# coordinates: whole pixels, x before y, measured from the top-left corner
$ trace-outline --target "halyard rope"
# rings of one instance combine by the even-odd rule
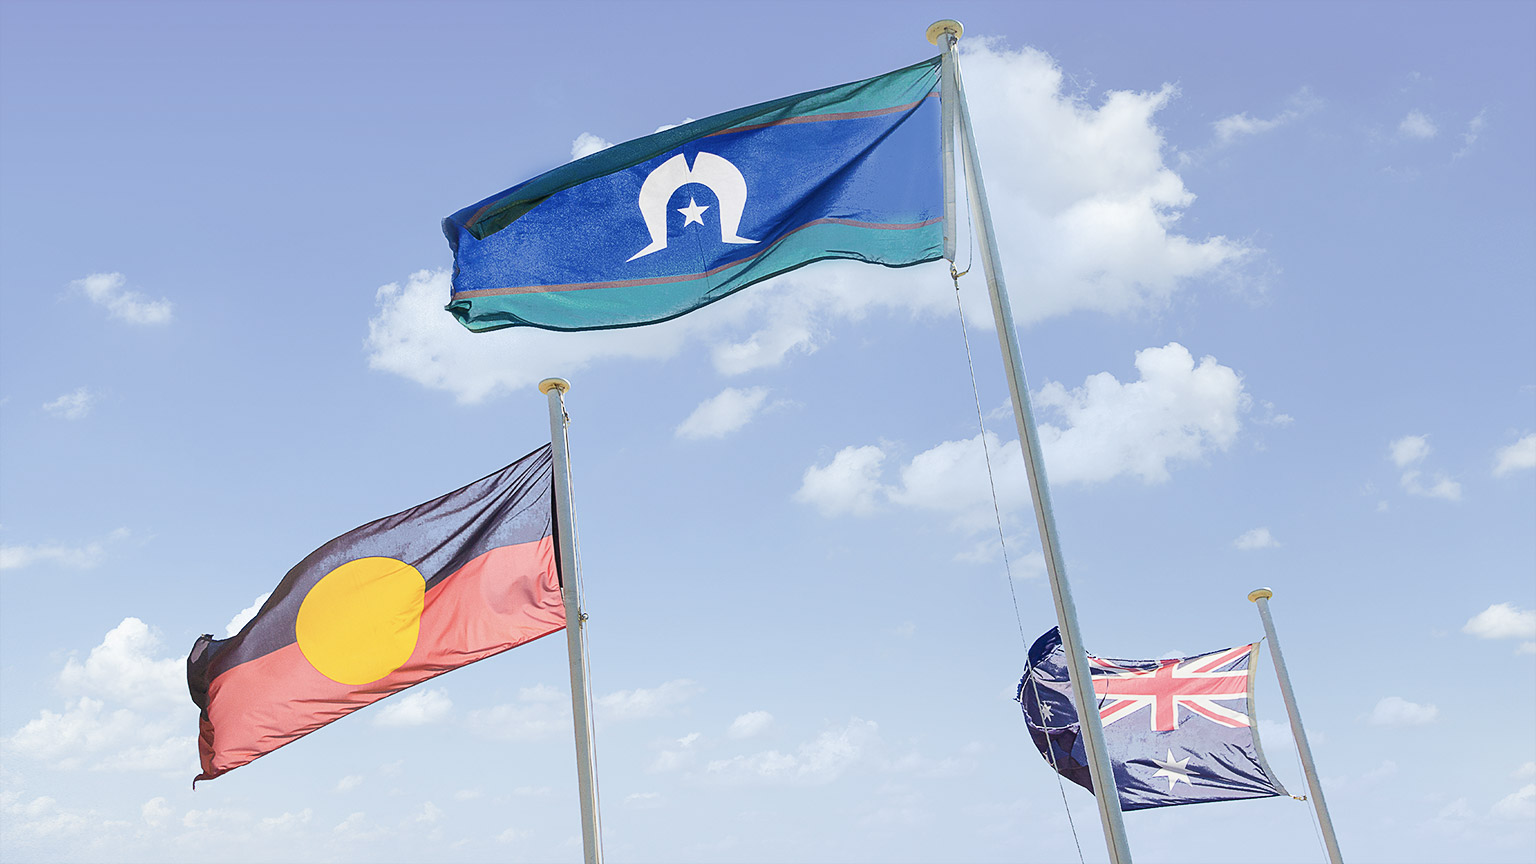
[[[981,405],[960,292],[959,279],[970,271],[970,265],[963,271],[957,271],[952,261],[949,272],[954,283],[957,308],[975,405],[997,529],[1009,589],[1021,642],[1025,647],[1027,662],[1029,643],[1023,625],[1006,545],[1005,531],[1002,523],[993,467],[991,462],[983,411]],[[1058,768],[1047,726],[1045,754],[1056,776],[1059,791],[1080,862],[1085,861],[1064,787],[1063,778]],[[1032,668],[1027,674],[1037,705],[1041,704]]]

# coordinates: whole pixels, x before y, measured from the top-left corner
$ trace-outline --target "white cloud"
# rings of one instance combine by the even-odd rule
[[[1033,396],[1040,414],[1061,423],[1040,422],[1039,431],[1048,476],[1053,485],[1092,484],[1130,475],[1151,484],[1169,480],[1171,464],[1201,461],[1213,451],[1224,451],[1234,442],[1251,403],[1238,374],[1207,355],[1197,364],[1183,345],[1174,343],[1137,352],[1134,363],[1142,375],[1138,381],[1121,383],[1109,372],[1089,376],[1082,387],[1070,389],[1050,381]],[[881,480],[885,450],[873,445],[844,448],[826,467],[809,467],[795,500],[815,505],[824,515],[868,514],[884,501],[911,508],[951,514],[955,528],[971,534],[995,523],[986,468],[989,457],[1001,508],[1005,514],[1029,506],[1029,495],[1023,456],[1017,440],[1004,442],[991,431],[973,438],[943,442],[919,454],[899,469],[899,483],[888,485]]]
[[[368,820],[364,812],[354,812],[333,828],[332,833],[339,838],[345,841],[365,841],[377,839],[388,833],[383,828]]]
[[[155,655],[161,647],[161,639],[140,618],[128,617],[107,633],[100,644],[92,649],[84,663],[69,658],[58,678],[66,690],[121,701],[137,706],[166,707],[187,704],[185,669],[185,657],[156,659]]]
[[[1238,373],[1207,355],[1197,365],[1189,351],[1177,342],[1136,352],[1135,363],[1142,380],[1123,384],[1106,372],[1089,377],[1083,387],[1069,391],[1058,383],[1046,383],[1035,400],[1044,413],[1056,413],[1067,421],[1064,428],[1042,422],[1039,433],[1050,479],[1064,483],[1099,483],[1127,473],[1152,484],[1169,480],[1168,463],[1200,461],[1212,450],[1226,451],[1236,437],[1250,402]]]
[[[1469,121],[1466,131],[1462,133],[1462,147],[1453,154],[1453,159],[1460,159],[1468,154],[1480,136],[1486,125],[1487,119],[1487,109],[1483,109]]]
[[[363,775],[347,775],[340,779],[336,784],[335,791],[340,792],[348,792],[359,787],[364,781]]]
[[[414,817],[414,821],[421,823],[435,823],[440,819],[444,811],[429,801],[424,803],[422,810]]]
[[[1518,471],[1536,468],[1536,432],[1525,436],[1512,444],[1497,451],[1495,459],[1494,476],[1499,477]]]
[[[1254,255],[1247,245],[1221,236],[1194,238],[1176,232],[1179,219],[1195,198],[1164,160],[1165,144],[1155,116],[1175,95],[1171,85],[1147,92],[1115,91],[1093,106],[1068,90],[1064,74],[1049,56],[1029,48],[1015,53],[979,39],[965,45],[967,86],[976,121],[995,221],[1014,284],[1030,289],[1013,303],[1020,326],[1079,310],[1119,313],[1164,306],[1191,281],[1223,276]],[[827,342],[838,322],[856,320],[875,311],[944,316],[955,314],[949,295],[932,289],[942,270],[930,266],[893,270],[865,265],[825,263],[773,279],[709,307],[659,325],[593,333],[554,333],[521,328],[495,334],[469,334],[442,310],[449,294],[447,271],[422,271],[380,288],[367,342],[370,366],[455,395],[461,402],[476,402],[500,392],[526,387],[551,374],[571,374],[603,361],[668,358],[687,342],[703,342],[720,373],[732,375],[780,364]],[[963,293],[974,308],[984,307],[980,276],[968,280]],[[573,145],[573,156],[605,142],[587,133]],[[1029,159],[1007,158],[1020,150],[1032,153]]]
[[[1380,700],[1369,715],[1369,721],[1372,725],[1387,726],[1412,726],[1429,724],[1435,721],[1439,712],[1435,705],[1414,703],[1395,696],[1388,696]]]
[[[381,707],[374,717],[374,725],[392,727],[424,725],[440,721],[448,716],[452,708],[452,702],[445,691],[440,689],[413,689],[402,695],[398,695],[381,703]]]
[[[1431,451],[1426,436],[1410,436],[1394,439],[1388,446],[1390,460],[1399,468],[1404,470],[1400,479],[1401,488],[1410,494],[1423,497],[1432,497],[1455,501],[1461,499],[1461,484],[1438,472],[1432,481],[1426,483],[1422,470],[1408,467],[1422,463]]]
[[[88,388],[83,386],[71,392],[64,394],[42,406],[47,413],[65,420],[80,420],[88,416],[98,397]]]
[[[1522,610],[1509,603],[1492,604],[1486,609],[1471,618],[1463,627],[1463,632],[1483,639],[1513,639],[1536,640],[1536,610]]]
[[[1528,784],[1497,802],[1492,809],[1493,815],[1501,819],[1527,822],[1536,820],[1536,784]]]
[[[174,812],[172,808],[164,797],[155,797],[145,802],[141,808],[141,814],[144,821],[151,827],[157,827],[168,821]]]
[[[309,824],[313,817],[313,811],[310,807],[298,812],[286,811],[278,816],[262,818],[258,824],[263,831],[272,832],[281,832],[293,830],[295,827]]]
[[[1267,527],[1260,527],[1248,531],[1241,535],[1233,541],[1233,545],[1240,550],[1251,550],[1269,548],[1278,548],[1281,544],[1274,539]]]
[[[853,717],[845,727],[825,731],[790,755],[772,750],[710,762],[705,769],[707,774],[726,780],[755,782],[786,783],[798,785],[821,785],[835,781],[851,768],[862,761],[875,759],[881,744],[877,723]]]
[[[599,698],[595,702],[606,718],[623,721],[671,715],[673,709],[685,703],[703,689],[695,682],[688,679],[676,679],[648,689],[621,690]]]
[[[71,283],[71,288],[83,292],[90,300],[108,310],[111,316],[132,324],[165,324],[172,320],[173,304],[167,299],[150,301],[142,293],[124,288],[127,280],[122,273],[93,274]]]
[[[189,771],[196,766],[196,735],[177,736],[171,733],[186,723],[173,723],[169,718],[150,719],[124,708],[109,710],[102,701],[87,696],[66,704],[63,714],[45,709],[5,741],[6,748],[27,758],[50,762],[59,769],[174,771],[183,767]]]
[[[1400,469],[1422,461],[1430,451],[1426,436],[1405,436],[1389,443],[1389,453],[1392,460]]]
[[[99,565],[105,556],[105,545],[103,541],[94,541],[82,546],[70,546],[59,544],[21,545],[0,545],[0,570],[20,569],[44,562],[52,563],[72,569],[90,569]],[[105,541],[120,541],[130,536],[130,532],[124,527],[110,533]]]
[[[767,711],[752,711],[738,716],[732,723],[727,732],[728,737],[735,739],[745,739],[755,737],[762,734],[770,728],[773,722],[773,716]]]
[[[563,732],[569,734],[572,728],[571,710],[568,697],[560,690],[543,684],[520,689],[518,702],[471,711],[468,717],[469,726],[487,737],[499,739],[525,741],[547,738]]]
[[[53,797],[41,796],[24,802],[21,797],[7,792],[0,800],[0,814],[3,814],[7,841],[24,836],[34,840],[46,839],[56,842],[58,837],[82,834],[91,824],[91,820],[80,813],[61,808]]]
[[[649,792],[647,793],[632,793],[624,799],[623,806],[630,809],[645,810],[660,808],[663,803],[660,793]]]
[[[185,696],[184,658],[156,658],[161,642],[141,620],[129,617],[107,634],[83,662],[69,657],[58,678],[62,690],[79,696],[67,701],[61,713],[45,709],[2,742],[6,751],[26,758],[47,762],[60,769],[87,768],[98,771],[192,772],[196,766],[196,736],[184,734],[196,711]]]
[[[1314,110],[1319,103],[1308,88],[1303,88],[1290,98],[1288,107],[1270,119],[1254,118],[1245,112],[1221,118],[1213,123],[1217,146],[1225,146],[1240,138],[1266,133],[1297,120]]]
[[[694,763],[697,747],[702,739],[701,733],[692,732],[678,739],[671,745],[660,751],[647,770],[652,773],[664,773],[678,771],[689,767]]]
[[[801,487],[795,494],[795,500],[815,506],[823,515],[832,516],[848,513],[861,515],[873,512],[883,487],[879,483],[880,469],[886,454],[877,446],[868,445],[859,447],[851,446],[839,451],[825,467],[811,466],[804,473]]]
[[[1446,500],[1459,501],[1461,497],[1461,484],[1441,474],[1436,474],[1434,479],[1428,484],[1421,480],[1422,472],[1415,470],[1404,472],[1401,478],[1401,487],[1410,494],[1423,497],[1441,498]]]
[[[1536,762],[1529,761],[1522,764],[1512,775],[1517,779],[1531,779],[1536,778]]]
[[[1407,116],[1401,121],[1398,127],[1398,133],[1403,137],[1428,140],[1435,137],[1438,132],[1438,128],[1428,116],[1418,109],[1409,112]]]
[[[693,440],[709,438],[720,438],[741,428],[753,419],[761,409],[769,392],[765,387],[756,387],[747,389],[727,388],[716,396],[701,403],[676,429],[676,437]]]
[[[571,160],[577,160],[612,147],[613,143],[591,133],[583,132],[572,143],[570,153]]]
[[[236,635],[249,621],[253,619],[262,606],[270,596],[272,592],[268,591],[263,593],[256,598],[251,605],[242,610],[234,616],[226,626],[224,639],[230,638]]]

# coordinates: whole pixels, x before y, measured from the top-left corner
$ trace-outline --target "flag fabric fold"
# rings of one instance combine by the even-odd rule
[[[1122,809],[1127,810],[1283,795],[1287,794],[1265,761],[1254,726],[1253,691],[1254,663],[1258,648],[1256,643],[1191,657],[1150,660],[1122,660],[1088,657],[1095,693]],[[1027,666],[1017,692],[1031,737],[1044,758],[1064,777],[1093,792],[1063,647],[1057,629],[1052,627],[1030,648]]]
[[[366,705],[435,676],[563,629],[565,620],[558,572],[553,505],[551,449],[547,444],[510,466],[446,495],[350,531],[321,546],[288,572],[254,617],[230,638],[199,637],[188,656],[187,677],[193,702],[199,707],[200,780],[218,777]]]
[[[819,260],[841,258],[901,267],[941,258],[942,200],[939,147],[939,59],[935,58],[885,75],[741,108],[625,142],[549,171],[447,217],[442,226],[455,256],[449,311],[471,331],[527,325],[552,330],[608,329],[654,323],[687,313],[757,282]]]

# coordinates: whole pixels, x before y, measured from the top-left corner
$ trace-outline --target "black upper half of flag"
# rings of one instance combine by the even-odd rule
[[[1252,661],[1257,652],[1255,644],[1192,657],[1151,660],[1120,660],[1089,657],[1097,703],[1122,809],[1127,810],[1273,796],[1287,794],[1266,763],[1256,735],[1252,695]],[[1017,691],[1032,739],[1044,758],[1058,773],[1091,792],[1093,787],[1065,656],[1057,628],[1052,628],[1031,647],[1025,672]]]
[[[546,444],[508,466],[448,494],[348,531],[317,548],[286,574],[256,614],[237,634],[227,639],[199,638],[188,658],[188,681],[194,702],[205,709],[209,684],[225,671],[296,642],[295,622],[306,595],[322,578],[347,562],[373,557],[393,558],[413,566],[424,578],[426,592],[476,558],[495,548],[539,541],[554,534],[552,447]]]

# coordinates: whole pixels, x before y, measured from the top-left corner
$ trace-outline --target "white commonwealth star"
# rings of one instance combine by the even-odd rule
[[[690,197],[690,202],[688,206],[683,208],[678,208],[678,212],[682,213],[685,217],[684,227],[690,224],[698,223],[702,225],[702,215],[709,207],[709,205],[698,206],[694,198]]]
[[[1048,721],[1052,718],[1053,710],[1048,704],[1040,703],[1038,706],[1038,711],[1043,721]]]
[[[1161,769],[1153,775],[1154,779],[1158,777],[1166,777],[1169,785],[1167,790],[1171,793],[1176,783],[1182,781],[1193,786],[1192,782],[1189,778],[1189,772],[1186,766],[1190,760],[1189,756],[1182,760],[1175,760],[1170,749],[1167,754],[1167,761],[1152,759]]]

